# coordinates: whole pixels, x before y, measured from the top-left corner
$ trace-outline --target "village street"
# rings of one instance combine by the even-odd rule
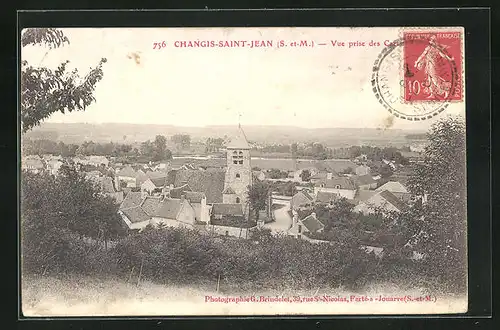
[[[286,232],[292,225],[292,219],[288,213],[289,206],[289,202],[288,205],[284,205],[280,208],[276,210],[273,211],[275,219],[275,221],[264,225],[264,228],[270,229],[273,234],[282,232]]]

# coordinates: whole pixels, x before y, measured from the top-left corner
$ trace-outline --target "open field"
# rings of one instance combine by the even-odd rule
[[[317,296],[344,297],[348,299],[353,295],[357,297],[399,297],[406,295],[425,297],[425,293],[415,289],[402,291],[388,285],[371,288],[362,293],[347,292],[341,289],[333,290],[318,288],[317,292],[307,291],[300,292],[230,293],[223,293],[207,287],[176,287],[143,282],[138,285],[113,279],[102,280],[86,277],[74,277],[67,279],[25,277],[22,286],[22,308],[24,316],[94,316],[199,315],[217,315],[238,314],[242,315],[275,314],[382,314],[407,313],[411,314],[430,313],[465,312],[467,304],[466,298],[442,298],[431,296],[434,301],[428,302],[346,302],[313,302],[293,303],[281,302],[267,303],[243,302],[237,303],[205,302],[206,296],[221,297],[235,297],[255,295],[258,300],[260,296],[309,297]]]

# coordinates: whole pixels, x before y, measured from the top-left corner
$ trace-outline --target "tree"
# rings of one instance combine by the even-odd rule
[[[416,243],[416,247],[427,254],[429,264],[427,268],[431,275],[450,284],[457,290],[464,289],[466,285],[466,182],[465,176],[466,172],[465,123],[462,118],[448,117],[437,122],[433,125],[427,135],[429,143],[424,151],[424,162],[416,167],[415,174],[409,178],[408,186],[413,193],[419,196],[426,196],[426,201],[422,206],[422,216],[414,217],[409,229],[414,234],[422,233],[421,237]]]
[[[300,175],[302,181],[307,182],[309,182],[311,178],[311,172],[308,170],[306,169],[302,171]]]
[[[171,137],[172,142],[176,144],[178,149],[184,150],[190,148],[191,139],[190,135],[184,134],[176,134]]]
[[[259,220],[259,211],[264,210],[267,204],[269,195],[269,189],[266,183],[260,181],[256,181],[252,185],[248,187],[248,197],[250,209],[250,214],[254,213],[255,220]]]
[[[146,157],[153,157],[154,151],[155,148],[153,142],[152,144],[150,140],[144,141],[146,142],[141,143],[140,150],[141,154]]]
[[[84,77],[80,77],[77,68],[68,73],[67,68],[69,61],[62,62],[55,71],[44,67],[33,67],[25,59],[21,63],[21,121],[22,131],[26,132],[54,113],[61,112],[83,111],[96,100],[93,95],[97,82],[101,80],[103,76],[102,66],[107,60],[103,57],[95,67],[91,69]],[[57,48],[69,43],[69,39],[65,36],[61,30],[53,28],[31,28],[23,30],[21,37],[21,46],[26,47],[30,45],[48,47],[47,54],[50,49]]]
[[[281,179],[286,178],[288,177],[288,173],[286,171],[282,171],[278,169],[273,168],[268,171],[268,174],[269,178],[274,179]]]
[[[166,144],[167,140],[164,136],[160,135],[157,135],[153,144],[154,145],[153,150],[153,161],[158,161],[172,158],[172,155],[170,150],[166,148]]]

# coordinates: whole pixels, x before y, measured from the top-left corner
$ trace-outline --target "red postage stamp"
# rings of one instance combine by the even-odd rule
[[[419,31],[403,32],[403,40],[404,64],[403,73],[404,79],[403,93],[405,102],[411,102],[442,101],[446,102],[463,101],[463,70],[462,66],[463,36],[462,32],[441,30],[431,31]]]

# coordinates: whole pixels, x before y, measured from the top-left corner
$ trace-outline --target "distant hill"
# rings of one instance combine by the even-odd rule
[[[69,143],[81,143],[85,141],[105,142],[109,141],[127,143],[142,142],[153,138],[157,135],[163,135],[169,137],[175,134],[190,134],[193,142],[204,141],[209,137],[229,137],[236,133],[238,127],[230,126],[182,127],[170,125],[136,124],[108,123],[98,124],[76,123],[44,123],[24,135],[32,139],[47,139]],[[249,140],[260,143],[279,143],[288,144],[294,142],[319,142],[330,147],[338,147],[356,145],[403,145],[409,142],[407,135],[420,135],[425,132],[420,131],[392,129],[358,128],[320,128],[312,129],[288,126],[244,126],[244,130]]]

